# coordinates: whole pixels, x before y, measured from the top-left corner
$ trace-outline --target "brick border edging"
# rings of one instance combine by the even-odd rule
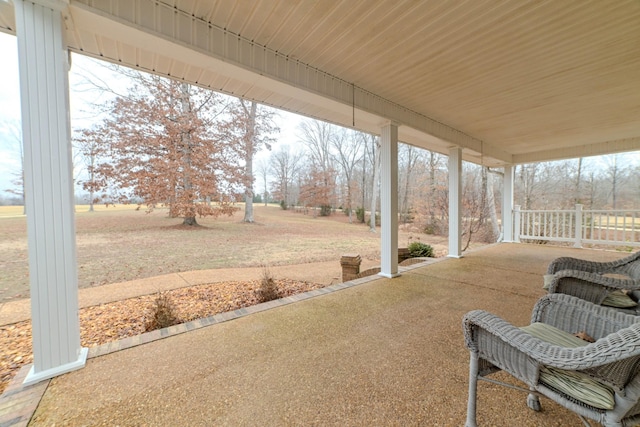
[[[308,299],[345,289],[383,278],[378,275],[374,275],[336,284],[247,307],[242,308],[208,317],[126,338],[89,348],[88,359],[102,356],[180,334],[212,325],[225,322]],[[32,363],[21,368],[0,397],[0,427],[26,427],[30,421],[38,406],[51,380],[45,380],[26,387],[22,384],[32,365]],[[422,263],[399,269],[402,271],[408,271],[427,263]]]
[[[0,395],[0,427],[18,426],[21,427],[27,426],[36,410],[51,380],[45,380],[35,384],[26,387],[22,384],[33,364],[29,364],[22,367],[18,372],[2,395]]]

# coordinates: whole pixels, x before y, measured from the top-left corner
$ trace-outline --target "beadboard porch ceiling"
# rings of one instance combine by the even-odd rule
[[[563,1],[479,0],[470,1],[296,0],[48,0],[64,6],[67,43],[70,50],[254,100],[300,114],[375,133],[386,120],[398,123],[399,140],[446,154],[451,146],[462,146],[464,159],[493,166],[636,150],[640,149],[640,3],[636,0],[602,1],[567,0]],[[15,34],[14,3],[0,0],[0,30]]]

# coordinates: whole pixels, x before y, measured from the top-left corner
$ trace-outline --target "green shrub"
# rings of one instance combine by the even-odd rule
[[[411,242],[408,247],[409,252],[412,257],[433,257],[434,253],[433,248],[429,245],[424,243],[418,242]]]
[[[365,222],[365,212],[364,208],[360,207],[357,207],[355,211],[357,219],[358,222],[363,223]]]
[[[331,211],[332,209],[330,205],[324,205],[320,206],[320,216],[329,216],[331,215]]]
[[[288,207],[285,201],[283,199],[280,203],[280,206],[282,210],[287,210],[288,208]]]
[[[175,311],[173,303],[168,295],[164,293],[158,293],[154,301],[154,305],[151,309],[151,316],[146,320],[145,329],[146,332],[169,327],[179,323],[178,319],[174,312]]]

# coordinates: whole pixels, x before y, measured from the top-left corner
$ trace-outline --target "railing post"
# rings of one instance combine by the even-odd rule
[[[517,243],[520,243],[521,226],[521,218],[520,205],[516,205],[514,208],[514,224],[513,237],[513,241]]]
[[[574,248],[582,248],[582,237],[583,211],[582,213],[583,205],[581,204],[576,204],[575,215],[575,241]]]

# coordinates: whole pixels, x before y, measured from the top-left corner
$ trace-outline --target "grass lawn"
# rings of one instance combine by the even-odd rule
[[[333,260],[337,262],[343,253],[359,253],[364,259],[379,260],[379,234],[369,232],[368,227],[362,224],[348,224],[347,216],[339,211],[328,218],[281,210],[279,206],[254,204],[254,224],[241,223],[244,211],[240,210],[231,217],[199,218],[200,227],[183,227],[180,219],[167,217],[167,210],[160,209],[148,214],[134,206],[98,207],[95,212],[88,212],[87,206],[76,206],[76,222],[79,284],[81,288],[125,281],[169,273],[194,270],[236,267],[252,267],[264,264],[274,266]],[[0,267],[3,273],[0,283],[0,302],[29,297],[29,289],[26,221],[21,207],[0,207]],[[399,246],[407,246],[410,236],[431,244],[441,253],[446,250],[446,238],[422,235],[400,231]]]

